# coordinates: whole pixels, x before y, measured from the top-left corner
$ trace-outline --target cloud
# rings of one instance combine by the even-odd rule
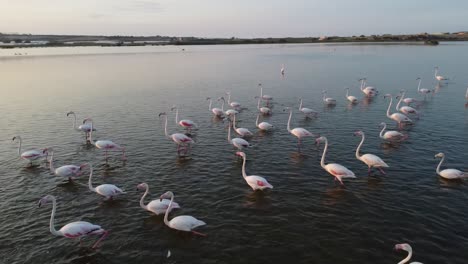
[[[116,9],[120,11],[129,12],[135,12],[140,13],[144,12],[148,13],[161,12],[163,11],[163,8],[159,2],[152,1],[148,0],[135,0],[129,2],[128,5],[124,6],[117,7]]]

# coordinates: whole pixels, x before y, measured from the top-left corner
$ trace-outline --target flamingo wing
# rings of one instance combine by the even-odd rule
[[[468,175],[465,173],[459,170],[455,169],[447,169],[440,171],[439,175],[444,178],[449,179],[457,179],[464,178],[468,177]]]
[[[64,236],[68,238],[78,238],[84,236],[95,234],[98,234],[105,230],[100,227],[102,226],[92,224],[88,222],[82,221],[78,221],[70,223],[69,223],[62,227],[59,231]]]
[[[371,154],[365,154],[360,157],[363,162],[372,167],[389,167],[381,158],[375,155]]]
[[[162,200],[162,201],[158,199],[159,200],[153,200],[149,203],[147,205],[148,210],[158,215],[161,214],[165,213],[169,205],[170,201],[171,200],[165,199]],[[175,202],[173,202],[172,207],[172,209],[175,209],[180,208],[179,204]]]
[[[331,174],[336,177],[341,178],[356,178],[355,174],[352,171],[341,165],[336,163],[330,163],[325,166],[325,169]]]
[[[178,216],[169,221],[169,225],[171,228],[183,231],[187,231],[187,232],[191,231],[197,227],[204,225],[206,225],[206,223],[191,216],[185,215],[181,215],[183,216]]]
[[[249,186],[251,186],[253,190],[260,190],[269,189],[267,188],[273,189],[273,186],[264,178],[260,176],[254,175],[250,175],[252,176],[248,176],[245,178]]]

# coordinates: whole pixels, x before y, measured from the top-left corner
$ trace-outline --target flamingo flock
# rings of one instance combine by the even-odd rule
[[[247,154],[243,151],[254,146],[247,141],[256,134],[247,128],[238,127],[237,116],[242,110],[240,102],[231,101],[231,91],[224,92],[228,97],[227,103],[232,109],[224,110],[226,99],[222,96],[217,99],[220,104],[220,108],[216,107],[212,108],[213,100],[209,96],[209,110],[213,113],[214,117],[220,119],[229,118],[227,140],[236,150],[235,155],[242,158],[241,174],[246,183],[253,191],[270,192],[274,186],[263,177],[256,175],[246,175]],[[89,168],[88,190],[104,197],[107,202],[127,193],[115,185],[106,183],[93,187],[93,167],[91,163],[86,163],[79,165],[65,165],[54,168],[54,150],[50,148],[36,149],[22,152],[22,139],[19,135],[12,138],[19,143],[18,154],[21,159],[27,160],[31,164],[35,161],[44,158],[49,162],[49,170],[54,175],[71,181],[81,176],[86,168]],[[169,220],[169,215],[173,209],[181,209],[180,205],[174,201],[174,193],[168,191],[164,193],[157,199],[145,204],[144,200],[149,195],[149,187],[147,183],[139,183],[136,189],[144,192],[139,201],[139,205],[142,209],[157,215],[164,215],[164,224],[171,229],[205,237],[206,234],[194,230],[207,224],[203,221],[188,215],[179,215]],[[327,137],[309,131],[301,127],[291,128],[291,121],[293,114],[293,107],[287,107],[283,110],[289,112],[288,118],[285,130],[297,139],[297,147],[300,154],[303,140],[308,137],[313,137],[317,146],[325,144],[321,157],[320,166],[338,182],[344,187],[343,179],[353,179],[357,177],[355,173],[343,165],[336,163],[325,163],[329,145]],[[78,239],[81,245],[82,238],[93,235],[100,236],[91,248],[97,248],[110,232],[98,225],[82,221],[69,223],[56,231],[54,222],[57,203],[55,196],[48,195],[39,200],[39,207],[52,202],[53,207],[50,222],[50,231],[53,235]],[[191,134],[193,129],[198,127],[194,121],[186,119],[179,120],[179,107],[174,105],[170,110],[175,112],[175,124],[185,130],[186,134],[176,132],[172,134],[168,134],[168,114],[164,112],[160,113],[159,118],[164,117],[164,135],[177,145],[177,156],[188,155],[195,142]],[[80,132],[84,132],[88,143],[105,152],[105,160],[108,164],[108,151],[118,151],[122,153],[122,160],[126,160],[125,147],[108,140],[93,140],[94,124],[93,119],[88,117],[83,120],[81,125],[77,127],[77,118],[75,112],[71,111],[65,115],[74,117],[73,129]],[[397,98],[396,113],[390,113],[393,102],[393,96],[389,93],[382,97],[391,99],[385,114],[390,119],[396,122],[399,129],[405,125],[414,123],[407,115],[415,115],[419,118],[419,112],[408,104],[418,103],[418,99],[406,98],[406,90],[401,90]],[[258,84],[261,93],[255,97],[257,101],[255,126],[260,131],[275,131],[279,129],[265,121],[259,122],[261,116],[272,115],[273,97],[263,94],[263,84]],[[379,170],[381,174],[386,175],[385,169],[390,167],[383,159],[373,154],[361,154],[361,148],[365,141],[365,131],[357,130],[353,135],[361,138],[355,150],[355,157],[367,166],[369,176],[373,168]],[[455,169],[440,169],[446,157],[443,153],[439,153],[434,156],[440,160],[435,172],[441,177],[450,180],[457,180],[468,178],[468,173]],[[387,130],[386,122],[380,122],[381,130],[378,136],[387,143],[401,143],[408,139],[408,135],[396,130]],[[366,86],[366,78],[361,78],[360,91],[368,98],[377,97],[378,90],[371,86]],[[303,113],[306,118],[318,117],[318,112],[310,108],[303,107],[303,98],[299,98],[297,110]],[[412,258],[412,247],[408,244],[397,244],[394,249],[408,251],[408,256],[399,263],[406,263]],[[327,96],[327,91],[324,89],[322,101],[327,105],[332,106],[337,104],[337,100]],[[359,104],[358,98],[349,94],[351,88],[345,88],[346,92],[345,97],[350,104]],[[420,87],[422,80],[418,78],[417,92],[425,96],[433,91]],[[439,81],[449,80],[439,75],[437,66],[435,72],[435,79]],[[240,137],[231,138],[231,129]],[[280,71],[284,76],[284,64]],[[468,101],[468,88],[465,96]],[[402,102],[407,106],[401,106]]]

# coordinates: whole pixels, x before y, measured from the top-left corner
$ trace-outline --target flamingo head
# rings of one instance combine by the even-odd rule
[[[258,83],[258,86],[261,87],[262,85],[262,83]]]
[[[321,144],[320,143],[324,142],[328,139],[326,137],[322,136],[321,136],[315,140],[315,143],[317,146]]]
[[[444,153],[439,153],[434,156],[436,158],[443,158],[445,156]]]
[[[433,68],[438,70],[439,68],[440,67],[436,66]]]
[[[83,124],[85,124],[87,122],[93,122],[92,118],[88,118],[90,117],[83,119]]]
[[[90,165],[88,163],[84,163],[80,165],[79,168],[80,170]]]
[[[45,196],[39,200],[38,205],[38,207],[40,207],[48,203],[53,201],[54,199],[55,198],[51,195],[47,195]]]
[[[225,93],[226,95],[230,95],[232,93],[230,91],[226,91]]]
[[[162,113],[159,113],[158,117],[159,115],[159,117],[167,115],[167,113],[165,112],[160,112]]]
[[[209,97],[206,97],[206,100],[211,100],[213,98]]]
[[[70,111],[66,114],[68,118],[69,115],[74,115],[76,114],[72,111]]]
[[[176,108],[177,110],[177,106],[175,105],[174,105],[171,107],[171,111],[175,110]]]
[[[240,156],[244,158],[246,157],[246,154],[243,152],[236,152],[236,155],[239,156]]]
[[[49,147],[51,148],[46,148],[42,149],[43,154],[48,154],[49,152],[53,152],[53,148]]]
[[[419,81],[417,80],[421,80],[421,78],[419,76],[416,80]]]
[[[385,94],[383,97],[385,98],[390,97],[391,99],[392,95],[390,94]]]
[[[408,252],[412,252],[412,248],[409,244],[405,243],[401,243],[403,244],[396,244],[394,249],[397,250],[404,250]]]
[[[386,123],[385,122],[381,122],[379,125],[379,127],[387,126],[386,125]]]
[[[364,133],[362,131],[358,130],[359,131],[354,132],[354,136],[363,136]]]
[[[20,136],[16,136],[12,138],[12,141],[15,141],[15,139],[21,140],[21,137]]]
[[[283,112],[289,110],[291,110],[291,107],[285,107],[283,110]]]
[[[160,201],[162,201],[164,199],[171,199],[174,195],[171,191],[167,191],[167,192],[161,195],[160,197]]]
[[[148,185],[145,183],[141,183],[137,185],[137,190],[144,191],[148,188]]]

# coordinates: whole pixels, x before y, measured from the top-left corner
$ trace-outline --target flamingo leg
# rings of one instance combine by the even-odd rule
[[[302,139],[298,138],[298,142],[297,146],[298,148],[298,152],[301,152],[301,140]]]
[[[208,236],[206,234],[195,231],[192,230],[191,232],[196,235],[202,236],[204,237]]]
[[[371,173],[371,167],[369,165],[368,170],[368,175],[372,174]]]
[[[378,168],[383,175],[386,175],[385,171],[380,167],[378,167]]]
[[[106,164],[108,161],[108,152],[109,151],[105,150],[105,156]]]
[[[106,238],[108,236],[109,232],[110,231],[104,231],[103,235],[99,238],[99,240],[95,242],[95,244],[91,247],[94,249],[95,249],[99,246],[100,242]]]

